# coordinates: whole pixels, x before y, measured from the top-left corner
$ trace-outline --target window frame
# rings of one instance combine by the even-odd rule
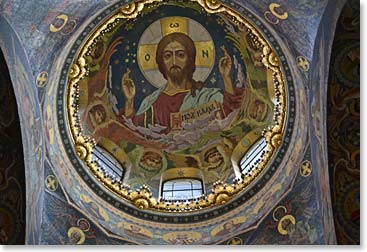
[[[204,194],[204,183],[202,179],[191,177],[178,177],[176,178],[168,179],[162,182],[161,186],[160,197],[161,197],[167,200],[172,201],[182,200],[199,198],[200,196]],[[164,188],[165,184],[168,182],[176,181],[180,181],[181,180],[188,180],[192,183],[191,184],[192,189],[177,190],[173,190],[165,191]],[[174,198],[174,196],[170,197],[172,198],[168,198],[164,197],[164,192],[168,192],[172,192],[172,196],[175,192],[185,191],[189,191],[193,192],[195,191],[199,191],[200,189],[200,195],[195,196],[192,194],[193,196],[189,197],[187,196],[180,198]],[[198,189],[194,189],[193,186],[194,186],[191,181],[198,181],[200,184],[200,188]]]

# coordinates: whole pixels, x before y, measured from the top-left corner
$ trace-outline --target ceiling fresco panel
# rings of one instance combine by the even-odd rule
[[[7,0],[0,3],[0,28],[6,27],[16,43],[5,37],[2,29],[0,35],[1,49],[6,48],[5,57],[25,66],[10,74],[21,84],[22,90],[17,96],[19,106],[27,171],[33,180],[28,182],[26,244],[127,244],[182,245],[223,244],[227,245],[302,244],[336,244],[328,175],[326,137],[325,95],[331,47],[335,29],[326,29],[328,25],[335,26],[344,1],[288,1],[279,3],[272,1],[195,0],[189,1],[163,0],[113,1],[30,1]],[[25,10],[33,10],[34,15],[25,15]],[[26,85],[32,86],[27,93]]]

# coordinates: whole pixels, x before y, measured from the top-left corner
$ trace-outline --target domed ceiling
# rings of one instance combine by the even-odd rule
[[[136,1],[95,1],[82,2],[64,1],[46,3],[39,17],[24,16],[22,11],[38,6],[36,2],[19,2],[19,9],[10,0],[3,11],[10,23],[0,16],[0,27],[12,30],[11,25],[22,17],[27,21],[16,27],[20,40],[15,35],[6,40],[4,54],[7,59],[12,52],[17,52],[16,68],[9,67],[11,75],[20,76],[17,85],[23,88],[16,94],[19,101],[30,99],[32,105],[21,106],[20,116],[26,139],[25,154],[27,184],[27,220],[27,243],[58,244],[324,244],[335,242],[330,201],[324,132],[326,119],[322,98],[326,91],[328,60],[333,29],[328,26],[335,23],[336,16],[326,15],[342,4],[291,1],[281,4],[258,1],[215,1],[209,0],[175,1],[146,0]],[[44,34],[27,39],[30,30]],[[34,78],[36,85],[30,89],[26,88]],[[28,21],[42,19],[40,26]],[[32,113],[25,113],[24,107],[32,107]]]
[[[286,125],[287,89],[282,68],[287,63],[279,61],[278,54],[248,18],[219,3],[202,1],[185,4],[172,2],[142,1],[121,7],[107,17],[93,29],[86,28],[82,44],[75,44],[72,51],[73,63],[63,66],[70,71],[67,80],[59,86],[60,113],[66,107],[67,114],[59,113],[60,117],[68,119],[59,125],[70,130],[72,142],[65,143],[66,147],[74,149],[82,163],[78,163],[76,169],[82,177],[93,175],[98,180],[87,184],[98,183],[122,199],[122,203],[129,202],[142,209],[187,212],[222,205],[257,182],[260,175],[268,172],[269,165],[282,143],[283,132]],[[184,17],[176,15],[185,11]],[[262,183],[271,178],[269,174]]]
[[[292,170],[281,164],[291,140],[296,114],[296,101],[290,68],[280,47],[269,31],[249,12],[231,2],[231,6],[214,1],[194,1],[187,3],[172,1],[138,1],[127,5],[120,3],[114,5],[93,19],[71,47],[63,65],[57,93],[57,114],[62,143],[74,168],[72,172],[82,186],[106,203],[117,218],[143,218],[151,226],[173,228],[181,231],[189,231],[193,226],[202,227],[203,223],[223,221],[230,216],[245,209],[257,215],[246,217],[234,217],[232,222],[247,227],[268,210],[264,197],[277,199],[292,182]],[[81,206],[90,209],[91,197],[83,193],[77,196]],[[265,193],[264,188],[270,188],[270,192]]]

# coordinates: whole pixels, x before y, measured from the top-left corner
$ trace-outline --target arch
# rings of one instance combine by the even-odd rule
[[[25,213],[26,219],[25,244],[38,244],[38,239],[35,233],[39,232],[41,223],[43,184],[43,166],[44,155],[42,125],[40,110],[40,104],[38,99],[37,90],[28,59],[25,52],[24,47],[18,37],[17,33],[4,17],[0,15],[0,28],[1,32],[0,41],[0,46],[7,64],[15,96],[18,111],[24,157],[25,177],[26,192],[25,196],[27,204]]]
[[[25,194],[25,171],[23,149],[18,111],[13,87],[8,67],[3,54],[0,49],[0,196],[0,244],[24,244],[25,238],[25,209],[26,205]]]
[[[360,15],[359,11],[360,6],[359,1],[354,0],[346,2],[339,17],[332,46],[327,87],[327,137],[328,165],[331,199],[336,237],[338,244],[360,244],[360,136],[360,36],[359,29]]]
[[[337,244],[335,233],[329,183],[329,174],[327,158],[327,138],[326,133],[327,118],[326,109],[327,103],[325,98],[327,95],[327,88],[330,59],[330,53],[337,24],[338,17],[340,16],[341,8],[337,8],[345,5],[346,1],[340,1],[339,3],[329,2],[324,11],[319,25],[315,39],[312,59],[309,74],[309,90],[308,115],[310,123],[309,136],[310,140],[311,160],[312,166],[318,168],[314,170],[315,182],[318,185],[315,190],[319,196],[320,207],[323,214],[322,224],[323,232],[325,232],[325,244]]]

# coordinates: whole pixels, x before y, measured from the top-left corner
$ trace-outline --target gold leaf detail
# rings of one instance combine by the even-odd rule
[[[282,138],[282,135],[280,134],[276,134],[272,137],[271,142],[271,144],[276,148],[278,148],[280,146]]]
[[[147,200],[143,198],[140,198],[136,199],[134,203],[136,207],[139,207],[137,208],[144,210],[142,209],[146,209],[149,208],[149,204],[148,200]]]
[[[77,145],[75,148],[77,154],[83,161],[87,156],[87,149],[82,145]]]

